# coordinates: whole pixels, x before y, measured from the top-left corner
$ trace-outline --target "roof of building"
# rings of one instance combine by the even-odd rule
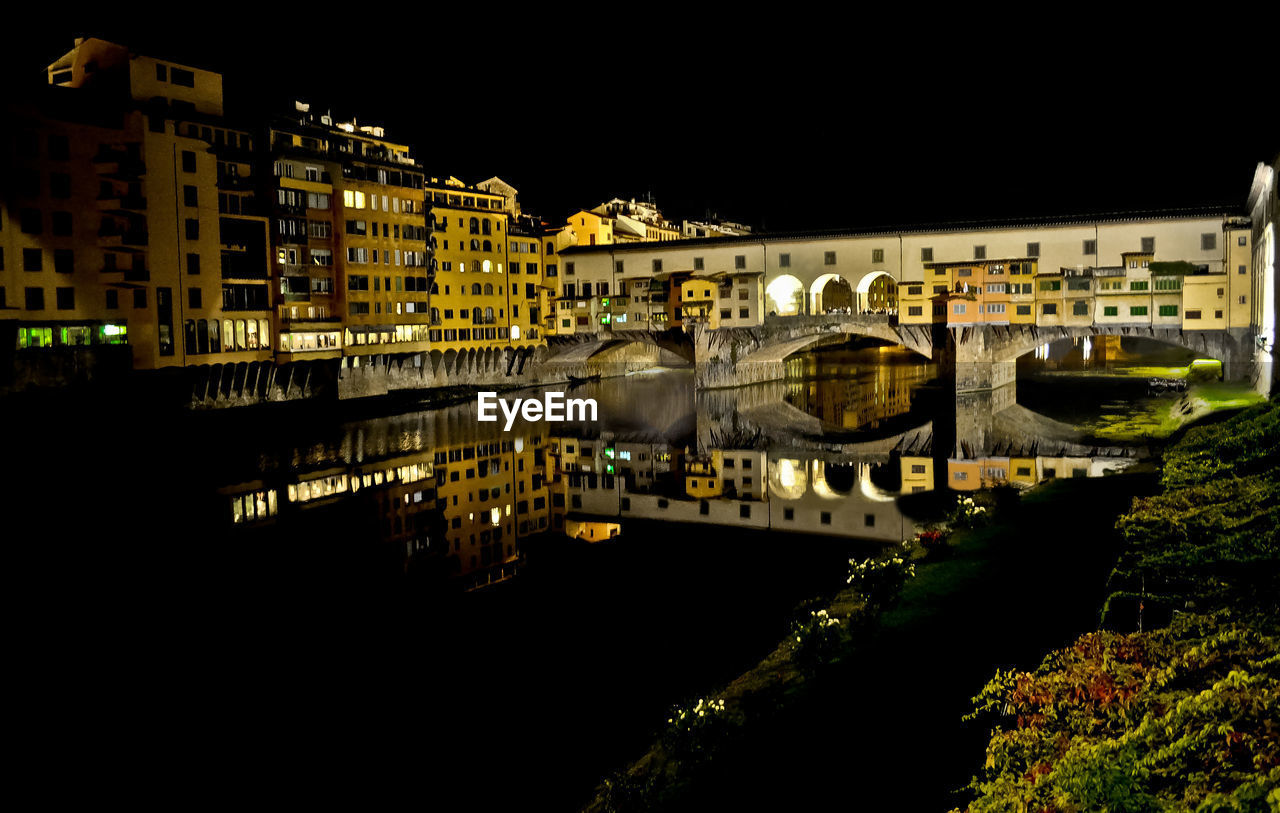
[[[561,253],[606,253],[614,251],[644,251],[662,245],[683,249],[704,246],[725,246],[810,240],[842,239],[880,236],[884,237],[963,232],[995,231],[1031,227],[1061,227],[1092,224],[1138,222],[1149,222],[1218,217],[1238,217],[1241,213],[1232,207],[1217,206],[1213,207],[1193,207],[1062,216],[955,222],[935,224],[921,224],[882,228],[764,233],[749,235],[700,238],[676,241],[647,241],[636,243],[565,247]]]

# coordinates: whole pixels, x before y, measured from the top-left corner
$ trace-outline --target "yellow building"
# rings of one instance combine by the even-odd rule
[[[720,309],[717,305],[720,295],[721,279],[709,277],[693,277],[684,281],[681,286],[682,296],[682,315],[685,326],[689,327],[696,322],[704,322],[712,329],[717,329],[721,326]]]
[[[568,218],[567,226],[574,245],[590,246],[614,244],[613,228],[614,218],[603,215],[587,210],[580,210]]]
[[[505,347],[512,343],[512,285],[517,277],[509,281],[507,243],[507,216],[504,196],[469,186],[452,177],[442,181],[431,178],[426,187],[437,270],[432,292],[432,347],[440,350]],[[523,301],[517,288],[517,305]]]
[[[554,283],[548,284],[546,274],[546,249],[554,246],[554,240],[549,243],[544,239],[542,225],[538,219],[528,216],[512,217],[508,224],[508,269],[509,337],[512,343],[524,345],[545,343],[543,315],[547,312],[555,288]]]
[[[29,351],[61,346],[86,350],[101,344],[128,344],[134,369],[270,360],[271,315],[267,302],[266,221],[254,199],[251,183],[231,179],[252,177],[256,143],[248,129],[232,126],[222,118],[222,79],[219,74],[130,52],[123,46],[97,39],[78,39],[74,47],[46,69],[50,88],[36,99],[6,102],[20,120],[13,176],[19,181],[0,218],[19,227],[0,230],[0,249],[15,261],[0,259],[0,283],[7,307],[17,311],[19,350]],[[8,270],[21,268],[21,281]]]
[[[567,536],[591,542],[596,542],[616,537],[621,534],[621,524],[616,522],[594,521],[571,519],[567,519],[564,525],[564,531]]]
[[[691,457],[685,459],[685,490],[688,496],[699,499],[708,499],[720,497],[725,489],[722,478],[723,469],[723,459],[721,451],[715,449],[709,457]]]
[[[900,460],[900,468],[902,493],[916,493],[934,490],[934,474],[933,459],[929,457],[906,455],[901,455]]]

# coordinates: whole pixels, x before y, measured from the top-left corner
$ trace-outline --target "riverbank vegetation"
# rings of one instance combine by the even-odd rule
[[[975,699],[973,718],[995,721],[982,771],[971,781],[969,811],[1198,810],[1280,810],[1280,468],[1280,404],[1273,402],[1249,409],[1225,421],[1193,429],[1165,452],[1161,494],[1138,499],[1116,525],[1124,541],[1103,608],[1104,629],[1081,636],[1071,645],[1050,653],[1036,670],[999,672]]]

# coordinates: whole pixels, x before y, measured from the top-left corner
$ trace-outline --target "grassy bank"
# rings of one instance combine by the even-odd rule
[[[933,758],[927,776],[896,754],[928,742],[931,749],[957,753],[981,749],[981,731],[959,723],[973,689],[988,675],[992,663],[1039,657],[1094,621],[1102,585],[1119,543],[1112,526],[1134,495],[1154,491],[1155,474],[1141,471],[1106,478],[1061,480],[1019,497],[1011,491],[989,497],[990,521],[954,531],[945,547],[905,549],[904,566],[914,565],[914,577],[878,587],[859,580],[823,608],[804,607],[797,620],[798,636],[783,642],[756,667],[725,688],[677,711],[701,711],[690,731],[670,723],[647,754],[604,784],[589,810],[699,809],[736,804],[805,807],[843,796],[852,787],[904,794],[911,807],[942,809],[952,804],[951,790],[969,774],[961,759],[940,766]],[[1048,584],[1040,576],[1048,571],[1060,577]],[[1078,512],[1081,502],[1095,510]],[[867,594],[876,595],[868,612]]]
[[[1166,452],[1160,494],[1136,501],[1116,525],[1125,542],[1102,606],[1106,627],[1049,654],[1036,670],[999,672],[975,699],[974,717],[994,721],[983,770],[971,781],[969,811],[1076,810],[1280,810],[1280,548],[1280,404],[1255,406],[1228,420],[1192,429]]]

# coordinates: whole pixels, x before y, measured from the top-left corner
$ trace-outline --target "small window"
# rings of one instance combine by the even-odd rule
[[[1097,243],[1095,239],[1089,239],[1083,241],[1082,253],[1085,255],[1097,255]]]
[[[884,249],[872,249],[872,263],[884,263]]]
[[[1154,253],[1155,241],[1155,237],[1143,237],[1141,240],[1141,252],[1150,254]]]
[[[1028,258],[1038,258],[1040,255],[1040,242],[1029,242],[1027,243],[1026,252]]]
[[[974,259],[981,260],[986,258],[986,249],[985,245],[974,245]]]
[[[694,269],[699,271],[704,270],[704,259],[701,257],[694,257]],[[654,262],[660,262],[659,260]]]
[[[735,269],[746,269],[746,255],[735,255]]]
[[[836,252],[832,251],[825,251],[824,254],[824,265],[828,265],[828,266],[836,264]]]
[[[923,247],[921,250],[921,262],[933,262],[933,247]]]
[[[783,268],[787,268],[791,266],[791,255],[788,253],[783,253],[779,255],[779,267]]]
[[[1211,251],[1216,249],[1216,235],[1212,233],[1207,233],[1201,235],[1201,251]]]
[[[830,512],[824,512],[826,511],[820,513],[820,520],[821,524],[826,525],[830,525],[831,523],[832,516]]]

